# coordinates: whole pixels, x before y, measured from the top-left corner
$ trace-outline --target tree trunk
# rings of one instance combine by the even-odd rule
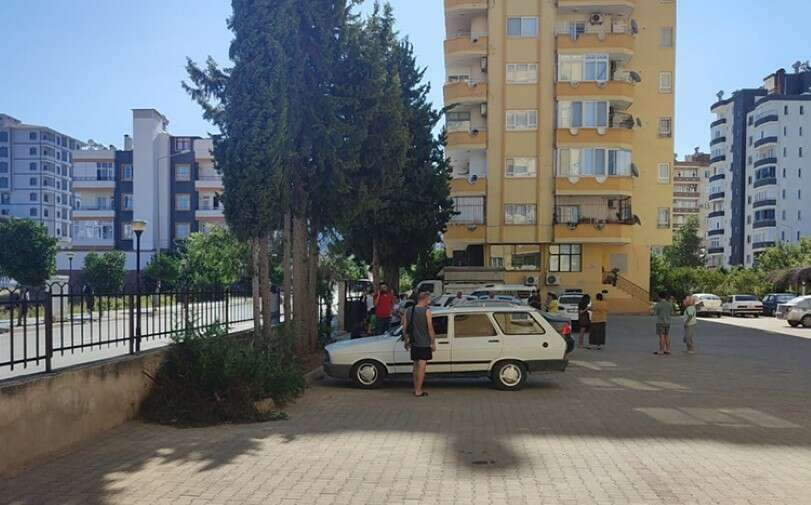
[[[306,260],[307,252],[307,233],[305,220],[299,216],[293,215],[292,221],[293,255],[292,261],[293,269],[293,297],[292,301],[293,309],[293,326],[295,333],[297,353],[302,354],[306,351],[308,341],[307,328],[308,330],[307,320],[309,316],[307,309],[308,276]]]
[[[269,235],[265,235],[260,238],[259,253],[260,288],[262,301],[262,333],[265,338],[270,338],[272,334],[272,305],[270,283],[270,266],[269,243]]]
[[[308,247],[308,283],[307,304],[309,308],[308,315],[308,333],[309,351],[312,352],[317,349],[318,334],[320,330],[319,325],[319,311],[317,281],[318,277],[318,257],[319,253],[318,242],[318,231],[317,222],[311,222]]]
[[[372,239],[372,280],[374,289],[377,290],[380,282],[380,260],[377,240],[374,236]]]
[[[260,264],[259,239],[255,238],[251,240],[252,266],[252,289],[253,311],[254,337],[259,337],[261,330],[261,305],[260,282]]]
[[[292,317],[291,301],[292,291],[292,241],[291,216],[289,212],[284,214],[283,237],[283,310],[285,323]]]
[[[400,289],[400,282],[399,267],[390,265],[383,265],[383,279],[388,285],[390,289],[399,295]]]

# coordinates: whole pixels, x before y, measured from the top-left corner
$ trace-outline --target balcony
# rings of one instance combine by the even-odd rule
[[[198,220],[207,220],[213,219],[218,220],[223,219],[223,205],[214,205],[210,203],[201,202],[198,208],[195,212],[195,218]]]
[[[683,198],[693,198],[697,199],[700,197],[700,193],[696,191],[674,191],[673,193],[674,197]]]
[[[758,160],[754,162],[753,166],[756,168],[766,165],[772,165],[777,163],[777,161],[776,157],[768,157],[766,158],[758,159]]]
[[[709,230],[707,233],[708,236],[717,236],[724,235],[725,232],[724,229],[716,229],[712,230]]]
[[[759,139],[758,140],[754,142],[754,147],[757,148],[764,145],[771,144],[776,144],[778,140],[779,139],[775,136],[769,136],[771,137],[766,137]]]
[[[486,82],[464,81],[445,84],[443,88],[444,101],[446,105],[466,103],[483,103],[487,101],[488,87]]]
[[[75,207],[72,212],[73,217],[79,219],[83,218],[86,219],[102,218],[106,219],[115,217],[115,208],[114,203],[112,200],[106,201],[88,202]]]
[[[477,11],[487,11],[487,0],[444,0],[445,13],[451,13],[460,11],[464,12]]]
[[[112,175],[108,175],[106,176],[74,176],[72,179],[74,190],[85,189],[114,189],[116,186],[116,181]]]
[[[563,14],[584,13],[596,12],[628,15],[633,11],[639,0],[558,0],[559,13]]]
[[[588,32],[580,34],[573,38],[569,31],[558,30],[557,35],[557,47],[559,51],[573,50],[578,51],[591,50],[591,52],[596,52],[607,53],[617,58],[628,60],[632,57],[635,51],[635,37],[627,30],[619,32],[615,32],[603,31],[590,33]]]
[[[696,176],[683,176],[675,175],[673,179],[675,183],[676,182],[693,183],[700,182],[700,178]]]
[[[446,60],[456,59],[473,56],[476,57],[482,57],[487,55],[488,45],[488,38],[486,34],[461,34],[458,36],[444,41],[444,48]]]
[[[725,215],[725,211],[721,210],[719,211],[713,211],[708,213],[708,218],[713,218],[722,217]]]
[[[578,178],[573,180],[565,176],[559,176],[555,178],[555,189],[556,195],[563,196],[585,196],[622,195],[631,196],[633,192],[633,178],[630,176],[614,176],[599,180],[592,176]]]
[[[447,149],[486,149],[488,136],[486,130],[482,129],[474,128],[467,130],[462,129],[453,131],[448,131],[447,136]]]
[[[755,229],[770,227],[775,227],[776,225],[776,220],[773,219],[769,220],[754,221],[752,227]]]
[[[724,248],[722,247],[711,247],[707,249],[707,253],[711,255],[714,254],[723,254],[724,252]]]
[[[478,224],[472,223],[468,224],[452,222],[443,234],[443,241],[453,241],[467,243],[483,243],[486,239],[486,226],[483,224]]]
[[[721,143],[725,143],[726,141],[726,137],[724,136],[720,136],[711,140],[710,145],[711,146],[713,146]]]
[[[557,242],[626,244],[630,242],[633,234],[632,226],[638,222],[638,218],[631,213],[630,199],[614,200],[610,203],[604,199],[598,203],[592,203],[585,199],[565,199],[557,199],[554,220],[554,237]]]
[[[770,185],[776,185],[777,183],[777,179],[775,178],[764,178],[766,179],[761,179],[754,182],[753,184],[753,188],[757,188]]]
[[[700,210],[696,207],[674,207],[673,209],[673,213],[676,214],[697,214]]]
[[[713,157],[709,159],[710,164],[712,164],[724,161],[726,160],[726,156],[724,155],[718,155],[720,156]]]
[[[456,177],[451,180],[451,194],[453,195],[469,193],[476,193],[478,194],[486,192],[486,179],[482,177],[471,178],[465,177]]]
[[[710,126],[712,128],[725,124],[726,124],[727,121],[726,118],[721,118],[717,120],[712,122]]]
[[[777,122],[779,118],[777,114],[776,113],[774,114],[770,114],[762,117],[756,120],[755,119],[754,125],[755,127],[771,122]]]
[[[574,100],[586,98],[601,99],[609,101],[615,106],[619,108],[626,108],[632,104],[634,100],[634,84],[627,79],[616,79],[605,81],[579,81],[581,82],[560,81],[556,83],[556,94],[559,100]]]
[[[757,208],[765,206],[776,206],[776,199],[765,199],[767,200],[762,200],[754,202],[752,205],[753,208]]]
[[[756,242],[752,244],[753,249],[764,249],[772,247],[775,247],[776,243],[773,241],[764,241],[762,242]]]
[[[708,195],[708,200],[711,200],[722,199],[726,196],[724,192],[719,192],[717,193],[712,193]]]
[[[224,189],[223,180],[221,175],[204,175],[198,177],[195,181],[195,189],[199,191],[200,190],[213,190]]]
[[[626,144],[632,144],[634,137],[633,129],[634,119],[629,115],[612,115],[609,126],[597,127],[558,128],[556,131],[556,140],[558,145],[571,144],[598,144],[603,145]]]
[[[712,182],[725,179],[725,175],[724,173],[720,173],[709,177],[709,182]]]

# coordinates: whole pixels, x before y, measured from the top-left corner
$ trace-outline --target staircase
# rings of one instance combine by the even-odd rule
[[[627,294],[638,303],[639,303],[640,307],[648,307],[651,299],[649,291],[634,283],[621,275],[612,271],[607,271],[603,270],[603,284],[611,285],[621,290]]]

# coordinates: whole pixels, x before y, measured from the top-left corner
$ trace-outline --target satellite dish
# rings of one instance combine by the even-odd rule
[[[633,176],[635,177],[639,177],[640,174],[637,166],[633,163],[631,163],[631,171]]]
[[[632,82],[638,83],[642,83],[642,78],[640,74],[634,71],[629,71],[629,76]]]
[[[718,100],[719,101],[723,99],[725,93],[724,90],[719,90],[716,94],[716,96]]]
[[[633,217],[633,223],[636,225],[640,225],[641,227],[642,223],[641,220],[638,215],[634,214]]]
[[[802,65],[802,61],[801,63],[799,60],[792,64],[792,68],[794,69],[795,73],[799,73],[799,71]]]
[[[637,126],[638,127],[642,127],[642,123],[639,117],[637,117],[635,121]]]

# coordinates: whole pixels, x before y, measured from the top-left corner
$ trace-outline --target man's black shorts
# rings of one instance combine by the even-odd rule
[[[426,361],[430,361],[432,358],[432,349],[429,347],[412,347],[410,351],[411,359],[413,361],[419,361],[417,360]]]

